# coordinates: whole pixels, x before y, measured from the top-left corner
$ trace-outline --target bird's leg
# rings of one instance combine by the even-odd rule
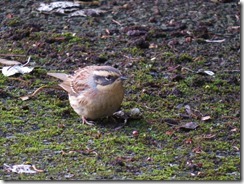
[[[82,123],[85,124],[92,126],[94,125],[94,124],[86,120],[84,116],[82,116]]]

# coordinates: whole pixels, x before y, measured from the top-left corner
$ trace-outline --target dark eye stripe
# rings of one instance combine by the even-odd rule
[[[94,75],[94,81],[98,84],[104,86],[111,84],[119,77],[117,76],[108,75],[110,76],[104,76]]]

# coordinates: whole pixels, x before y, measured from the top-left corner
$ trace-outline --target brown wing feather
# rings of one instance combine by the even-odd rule
[[[59,79],[63,81],[63,82],[58,85],[62,87],[62,88],[70,94],[75,95],[75,96],[79,94],[83,91],[90,88],[92,84],[90,82],[91,78],[91,73],[93,73],[95,69],[96,70],[107,70],[111,68],[112,67],[106,66],[86,66],[88,67],[80,68],[76,71],[75,70],[73,75],[69,75],[62,73],[46,73],[51,76]]]
[[[73,76],[70,78],[72,78],[71,81],[71,87],[74,92],[79,93],[89,88],[90,88],[89,83],[91,73],[94,71],[94,66],[88,66],[84,68],[81,68],[75,71]]]
[[[59,84],[60,88],[61,87],[70,94],[74,94],[73,95],[75,94],[71,87],[70,82],[69,81],[65,81]]]

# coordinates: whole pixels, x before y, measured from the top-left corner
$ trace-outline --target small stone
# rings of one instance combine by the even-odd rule
[[[139,108],[132,108],[129,113],[130,118],[137,119],[141,117],[142,116],[141,112]]]
[[[134,137],[138,137],[139,136],[139,132],[136,130],[135,129],[132,133]]]

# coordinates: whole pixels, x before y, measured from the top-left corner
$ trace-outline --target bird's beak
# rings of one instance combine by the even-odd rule
[[[123,80],[127,80],[127,77],[123,76],[121,76],[120,79]]]

